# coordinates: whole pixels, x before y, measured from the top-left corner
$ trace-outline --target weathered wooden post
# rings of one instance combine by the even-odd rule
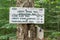
[[[29,40],[28,37],[28,28],[29,30],[28,26],[30,26],[30,36],[31,34],[30,40],[34,40],[36,34],[35,33],[35,26],[32,24],[33,25],[29,24],[31,25],[27,24],[17,24],[17,40]],[[34,0],[17,0],[17,2],[16,6],[19,7],[34,7]]]

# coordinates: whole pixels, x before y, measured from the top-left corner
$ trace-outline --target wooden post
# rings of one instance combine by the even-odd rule
[[[28,25],[30,24],[17,24],[17,40],[29,40],[28,37],[28,29],[30,28],[30,36],[31,34],[30,40],[34,40],[34,39],[36,36],[35,32],[36,34],[35,27],[33,24]],[[34,7],[34,0],[17,0],[16,5],[18,7]],[[28,27],[29,25],[30,27]]]
[[[17,29],[17,40],[28,40],[28,29],[27,24],[18,24]]]
[[[35,40],[37,36],[36,37],[37,33],[36,35],[36,30],[35,25],[31,24],[33,25],[30,25],[30,27],[31,35],[30,33],[31,37],[30,40]]]

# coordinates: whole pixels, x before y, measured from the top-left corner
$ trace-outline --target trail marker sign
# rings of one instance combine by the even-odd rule
[[[40,24],[44,24],[44,8],[29,8],[17,7],[12,7],[10,8],[9,17],[9,22],[12,23],[22,24],[26,24],[28,23],[31,24],[29,23]]]

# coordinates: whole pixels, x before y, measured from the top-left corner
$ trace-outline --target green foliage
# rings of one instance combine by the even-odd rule
[[[60,0],[46,0],[46,2],[42,3],[44,2],[41,3],[38,1],[35,2],[35,7],[45,8],[45,24],[43,26],[45,30],[47,28],[49,30],[56,30],[57,31],[58,30],[59,32],[58,27],[60,27],[58,24],[60,24],[60,20],[59,22],[60,18],[59,19],[60,15],[59,12],[60,14],[60,2],[57,2]]]
[[[49,40],[58,40],[59,37],[60,39],[60,32],[52,32],[48,33],[50,32],[45,32],[46,37],[45,35],[45,37]]]
[[[58,40],[58,37],[60,37],[60,32],[52,32],[52,33],[49,37],[52,39]]]

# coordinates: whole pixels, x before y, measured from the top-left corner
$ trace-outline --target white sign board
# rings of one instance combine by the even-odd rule
[[[11,23],[24,24],[29,23],[40,24],[44,24],[44,8],[28,8],[16,7],[12,7],[10,8],[9,19],[10,24]]]

